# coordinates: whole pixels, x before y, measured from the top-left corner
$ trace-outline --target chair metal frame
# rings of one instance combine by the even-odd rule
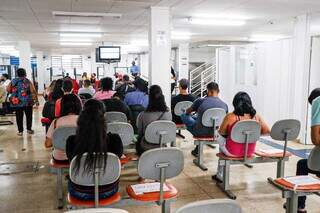
[[[51,159],[50,163],[53,168],[55,169],[57,176],[57,205],[58,209],[64,208],[63,207],[64,200],[63,195],[63,184],[62,177],[65,169],[69,169],[69,165],[67,165],[59,167],[54,167],[54,159]],[[64,127],[59,127],[54,130],[53,135],[53,148],[57,148],[61,150],[65,150],[66,148],[66,143],[67,137],[62,139],[61,141],[57,141],[56,139],[57,135],[61,129],[69,129],[71,130],[69,136],[74,135],[75,135],[77,127],[69,126],[62,126]]]
[[[230,186],[229,182],[230,178],[230,165],[247,165],[261,163],[267,163],[276,162],[277,164],[276,177],[283,177],[284,171],[284,162],[290,158],[286,156],[284,151],[284,156],[280,157],[266,157],[256,156],[256,155],[251,158],[247,158],[248,144],[252,141],[258,141],[260,134],[261,128],[258,122],[250,120],[243,120],[245,121],[240,121],[236,124],[234,128],[238,125],[245,123],[250,123],[259,125],[259,132],[259,137],[254,137],[258,140],[252,140],[248,139],[254,134],[254,131],[243,129],[241,138],[242,137],[244,138],[243,142],[245,145],[244,150],[244,154],[245,152],[244,158],[238,158],[240,159],[229,157],[224,158],[219,155],[218,165],[223,167],[223,176],[221,182],[217,180],[216,181],[217,186],[231,199],[236,199],[236,195],[230,190]],[[235,139],[232,133],[231,133],[233,141],[237,141],[237,138]],[[286,146],[284,148],[286,151]]]
[[[193,163],[203,171],[207,171],[208,169],[204,164],[204,152],[203,154],[204,145],[208,145],[218,144],[217,140],[216,140],[218,136],[217,130],[222,122],[226,114],[225,110],[218,108],[213,108],[205,111],[202,118],[202,124],[207,127],[212,127],[213,129],[213,140],[202,140],[200,139],[194,140],[194,145],[198,146],[198,153],[197,157],[193,161]],[[205,115],[211,111],[216,111],[216,113],[221,117],[209,117],[210,123],[205,116]],[[211,148],[216,148],[213,146],[211,146]]]

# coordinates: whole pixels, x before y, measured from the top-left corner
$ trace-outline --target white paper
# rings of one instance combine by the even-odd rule
[[[284,178],[284,180],[294,185],[309,185],[320,184],[320,179],[312,177],[313,176],[297,176],[293,177],[290,177]]]
[[[160,184],[159,182],[155,182],[153,183],[149,183],[139,184],[133,185],[131,186],[135,194],[139,195],[141,194],[153,192],[159,192],[160,190]],[[164,190],[165,191],[169,191],[169,188],[168,188],[165,183],[163,188]]]
[[[283,154],[283,150],[277,149],[259,149],[260,152],[264,152],[263,153],[272,155],[273,154]]]

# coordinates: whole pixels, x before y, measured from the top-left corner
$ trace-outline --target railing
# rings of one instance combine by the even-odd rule
[[[201,98],[204,94],[205,89],[206,91],[206,86],[209,82],[216,81],[216,64],[204,63],[190,72],[190,77],[191,93],[196,96],[201,96]]]

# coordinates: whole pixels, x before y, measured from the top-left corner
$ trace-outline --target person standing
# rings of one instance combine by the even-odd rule
[[[10,93],[10,99],[9,97],[11,107],[13,107],[16,113],[16,121],[18,128],[18,135],[21,136],[23,135],[23,114],[27,115],[26,116],[27,132],[29,134],[33,134],[32,125],[33,106],[35,103],[38,107],[39,103],[38,100],[37,93],[33,84],[26,76],[26,70],[20,67],[17,71],[17,78],[13,79],[10,83],[7,88],[8,93]]]
[[[140,67],[134,63],[136,62],[134,61],[133,60],[132,65],[130,68],[130,73],[133,74],[131,75],[135,77],[140,76]]]

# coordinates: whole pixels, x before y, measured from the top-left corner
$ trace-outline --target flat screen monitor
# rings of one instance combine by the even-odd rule
[[[116,61],[120,61],[121,59],[120,46],[103,46],[99,47],[99,60],[102,61],[111,61],[115,62]]]

